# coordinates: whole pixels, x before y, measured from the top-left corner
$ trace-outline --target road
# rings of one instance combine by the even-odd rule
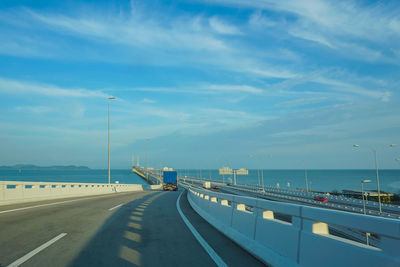
[[[175,192],[146,191],[80,198],[76,199],[57,200],[0,207],[0,266],[8,266],[13,263],[20,263],[24,261],[21,266],[207,266],[215,266],[214,261],[200,244],[184,222],[177,209],[178,196],[184,191]],[[183,214],[219,257],[229,266],[263,266],[263,264],[223,235],[201,218],[190,206],[184,192],[178,204]]]

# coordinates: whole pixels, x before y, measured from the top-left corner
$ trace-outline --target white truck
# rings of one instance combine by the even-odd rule
[[[203,187],[206,189],[210,189],[211,187],[211,182],[207,181],[205,182],[203,182]]]

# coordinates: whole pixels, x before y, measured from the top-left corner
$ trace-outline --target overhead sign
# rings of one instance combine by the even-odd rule
[[[223,167],[219,169],[219,174],[222,175],[231,175],[233,174],[233,170],[231,168],[227,167]]]
[[[219,174],[222,175],[230,175],[234,174],[239,175],[248,175],[248,170],[243,168],[241,168],[237,170],[232,170],[231,168],[227,167],[223,167],[219,169]]]

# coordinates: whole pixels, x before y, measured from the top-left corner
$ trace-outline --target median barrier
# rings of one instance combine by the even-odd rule
[[[121,192],[138,191],[156,189],[160,189],[161,185],[149,185],[127,184],[104,184],[82,183],[64,183],[42,182],[28,182],[6,181],[0,181],[0,205],[5,205],[17,203],[36,201],[61,198],[103,194],[108,194]]]
[[[188,199],[192,207],[207,221],[234,241],[264,262],[276,266],[350,266],[354,265],[371,266],[400,266],[400,254],[397,250],[400,246],[400,221],[396,220],[346,212],[272,201],[215,192],[188,186]],[[373,234],[379,241],[377,245],[367,245],[342,236],[336,236],[334,231],[329,230],[338,227],[360,232]]]

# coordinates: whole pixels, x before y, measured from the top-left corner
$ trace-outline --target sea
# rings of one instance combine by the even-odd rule
[[[306,189],[306,175],[308,182],[308,189],[315,191],[331,192],[336,190],[340,192],[343,189],[361,191],[361,181],[367,179],[372,181],[368,184],[364,184],[365,191],[372,191],[377,189],[376,170],[270,170],[254,170],[250,169],[248,175],[236,175],[236,182],[240,184],[258,184],[266,186],[288,189]],[[61,170],[47,169],[31,170],[24,169],[22,170],[0,170],[0,181],[64,182],[81,183],[108,183],[108,170],[98,169],[70,170]],[[200,178],[207,180],[220,181],[233,183],[233,175],[219,175],[218,169],[179,169],[177,173],[181,176]],[[381,191],[400,194],[400,170],[379,170],[379,174]],[[135,174],[129,169],[113,169],[111,172],[111,183],[116,182],[130,184],[146,184],[146,181]]]
[[[249,170],[249,175],[236,175],[236,183],[243,184],[257,184],[262,185],[262,179],[265,187],[278,187],[282,189],[307,189],[306,177],[307,175],[308,189],[315,191],[327,192],[349,190],[361,191],[361,180],[371,180],[371,182],[364,185],[364,190],[369,191],[377,190],[376,170],[287,170]],[[398,194],[400,194],[400,170],[379,170],[380,189],[383,191]],[[180,175],[218,181],[228,182],[232,183],[234,178],[233,175],[219,175],[218,170],[206,170],[179,170]]]

